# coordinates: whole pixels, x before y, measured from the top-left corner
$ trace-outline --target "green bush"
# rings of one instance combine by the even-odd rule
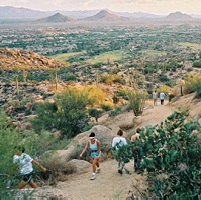
[[[95,117],[97,123],[99,117],[100,117],[103,112],[102,110],[94,108],[90,108],[88,111],[88,112],[91,117]]]
[[[200,68],[201,68],[201,61],[199,60],[197,60],[193,62],[193,67]]]
[[[51,135],[47,133],[43,132],[39,135],[31,131],[24,134],[20,131],[13,128],[12,129],[11,123],[8,119],[7,115],[4,112],[0,111],[0,152],[1,152],[0,157],[1,160],[0,165],[0,188],[2,191],[6,189],[6,185],[7,181],[11,179],[15,184],[12,188],[17,188],[17,186],[19,182],[18,178],[14,179],[14,176],[19,175],[19,166],[16,166],[13,162],[13,157],[16,153],[14,147],[18,145],[23,145],[25,148],[25,152],[35,159],[36,158],[40,158],[42,154],[46,153],[45,152],[50,150],[61,149],[67,146],[69,140],[64,140],[64,142],[59,140]],[[45,162],[43,159],[41,162]],[[1,198],[1,193],[0,195],[0,200]]]
[[[197,98],[201,98],[201,77],[199,78],[197,78],[194,82],[193,86],[193,90],[196,92],[196,96]]]
[[[109,116],[109,117],[116,116],[122,112],[122,111],[121,107],[115,107],[115,109],[110,111]]]
[[[190,94],[190,92],[194,92],[196,93],[196,97],[199,98],[201,97],[201,76],[196,74],[188,74],[188,75],[185,80],[186,84],[185,83],[186,89]]]
[[[103,110],[108,111],[110,111],[112,108],[113,107],[109,104],[105,104],[107,103],[103,104],[100,104],[100,106]]]
[[[0,139],[1,137],[0,144],[0,152],[1,152],[0,157],[1,161],[0,164],[0,188],[5,188],[6,181],[11,177],[7,176],[3,176],[3,174],[11,175],[11,176],[16,173],[16,170],[18,172],[13,165],[13,161],[12,160],[15,153],[14,148],[15,146],[23,140],[23,135],[19,132],[15,130],[12,128],[10,123],[7,118],[6,114],[4,112],[0,111]]]
[[[61,131],[61,134],[68,137],[69,138],[73,137],[80,133],[85,127],[88,123],[88,117],[87,106],[92,104],[93,102],[90,98],[89,100],[88,94],[84,92],[75,89],[71,89],[69,88],[56,96],[55,99],[55,103],[42,103],[37,106],[36,107],[36,112],[37,116],[32,121],[33,126],[37,131],[46,130],[51,130],[54,128]]]
[[[43,102],[45,103],[37,103],[35,106],[35,110],[37,114],[37,117],[34,118],[30,121],[34,130],[38,132],[38,133],[42,130],[46,130],[50,131],[54,128],[58,128],[57,119],[57,115],[58,105],[55,103]]]
[[[188,116],[188,111],[184,110],[179,110],[168,117],[164,122],[159,125],[152,127],[146,127],[140,131],[140,138],[134,142],[130,144],[130,148],[128,148],[128,152],[132,151],[132,149],[137,148],[140,150],[142,158],[140,165],[142,171],[146,169],[149,172],[150,169],[155,169],[152,172],[152,177],[155,181],[154,188],[156,195],[163,199],[174,199],[178,196],[178,199],[199,199],[201,192],[201,186],[200,188],[201,180],[201,167],[200,163],[201,159],[201,145],[197,135],[200,135],[201,127],[197,121],[186,121],[186,117]],[[128,159],[131,158],[130,154],[126,154]],[[153,157],[153,162],[149,159]],[[149,167],[152,165],[152,168]]]
[[[121,97],[126,100],[128,100],[128,90],[124,89],[122,89],[117,92],[117,97]]]

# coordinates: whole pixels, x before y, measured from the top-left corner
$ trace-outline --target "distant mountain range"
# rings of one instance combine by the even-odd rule
[[[103,10],[94,15],[86,18],[80,19],[76,19],[65,16],[59,13],[55,14],[55,15],[40,19],[37,20],[37,22],[49,22],[47,23],[56,22],[62,22],[85,21],[101,21],[99,22],[108,21],[126,21],[131,20],[131,18],[119,16],[110,12],[106,10]],[[192,20],[192,18],[191,16],[186,14],[182,14],[181,12],[177,12],[175,13],[171,13],[167,16],[162,18],[157,18],[157,20],[173,21],[178,21],[182,20],[185,21]]]
[[[180,12],[172,13],[167,16],[157,15],[145,13],[137,12],[130,13],[126,12],[113,12],[109,10],[95,10],[73,11],[43,11],[33,10],[25,8],[20,8],[8,6],[4,6],[6,7],[0,7],[0,19],[27,19],[35,21],[44,22],[59,22],[74,21],[79,19],[91,21],[102,20],[112,20],[110,21],[119,20],[140,19],[155,19],[176,20],[192,20],[197,18],[201,18],[201,15],[191,15],[183,14]]]

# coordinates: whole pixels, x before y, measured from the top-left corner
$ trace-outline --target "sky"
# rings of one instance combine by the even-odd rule
[[[197,14],[201,15],[201,0],[0,0],[0,6],[9,6],[29,8],[29,9],[45,11],[63,10],[67,11],[78,10],[89,10],[104,9],[108,9],[115,12],[140,12],[156,14],[168,14],[179,11],[186,14]]]

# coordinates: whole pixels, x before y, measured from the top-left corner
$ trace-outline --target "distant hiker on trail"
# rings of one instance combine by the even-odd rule
[[[85,152],[89,147],[90,149],[91,156],[93,160],[92,165],[92,170],[93,172],[91,177],[90,180],[94,180],[96,177],[96,173],[99,173],[101,169],[100,168],[99,160],[101,156],[101,145],[100,140],[99,142],[96,138],[95,140],[95,133],[93,132],[91,132],[90,136],[89,134],[90,141],[87,142],[85,146],[85,147],[80,155],[81,158]]]
[[[158,95],[156,91],[154,91],[153,94],[154,106],[157,106],[157,103]]]
[[[161,105],[164,105],[165,95],[164,91],[163,93],[162,91],[160,94]]]
[[[141,153],[134,145],[132,152],[133,152],[134,162],[134,168],[135,172],[137,172],[138,174],[140,165],[141,157]],[[140,130],[142,129],[138,128],[137,127],[136,132],[135,134],[131,136],[131,142],[135,142],[138,138],[139,140],[140,134]]]
[[[117,133],[117,136],[113,138],[112,145],[112,146],[114,149],[114,150],[118,151],[123,145],[127,145],[127,141],[126,140],[123,136],[123,132],[120,128]],[[123,155],[120,155],[117,161],[118,161],[118,173],[121,174],[123,173],[123,168],[124,170],[125,163],[123,159]],[[120,151],[119,153],[121,153]]]
[[[22,177],[21,181],[18,187],[20,188],[18,189],[23,189],[28,184],[33,188],[37,188],[37,185],[33,180],[32,174],[33,170],[33,165],[35,165],[39,167],[43,172],[44,172],[48,171],[40,164],[29,156],[28,154],[24,153],[25,149],[21,146],[17,146],[19,147],[15,147],[16,151],[16,155],[14,155],[13,160],[13,162],[18,164],[20,168],[20,172]]]

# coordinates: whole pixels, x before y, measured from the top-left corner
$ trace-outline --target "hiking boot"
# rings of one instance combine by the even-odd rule
[[[95,174],[92,174],[91,178],[90,179],[90,180],[94,180],[96,178]]]
[[[98,169],[97,167],[96,173],[100,173],[101,170],[100,166]]]

